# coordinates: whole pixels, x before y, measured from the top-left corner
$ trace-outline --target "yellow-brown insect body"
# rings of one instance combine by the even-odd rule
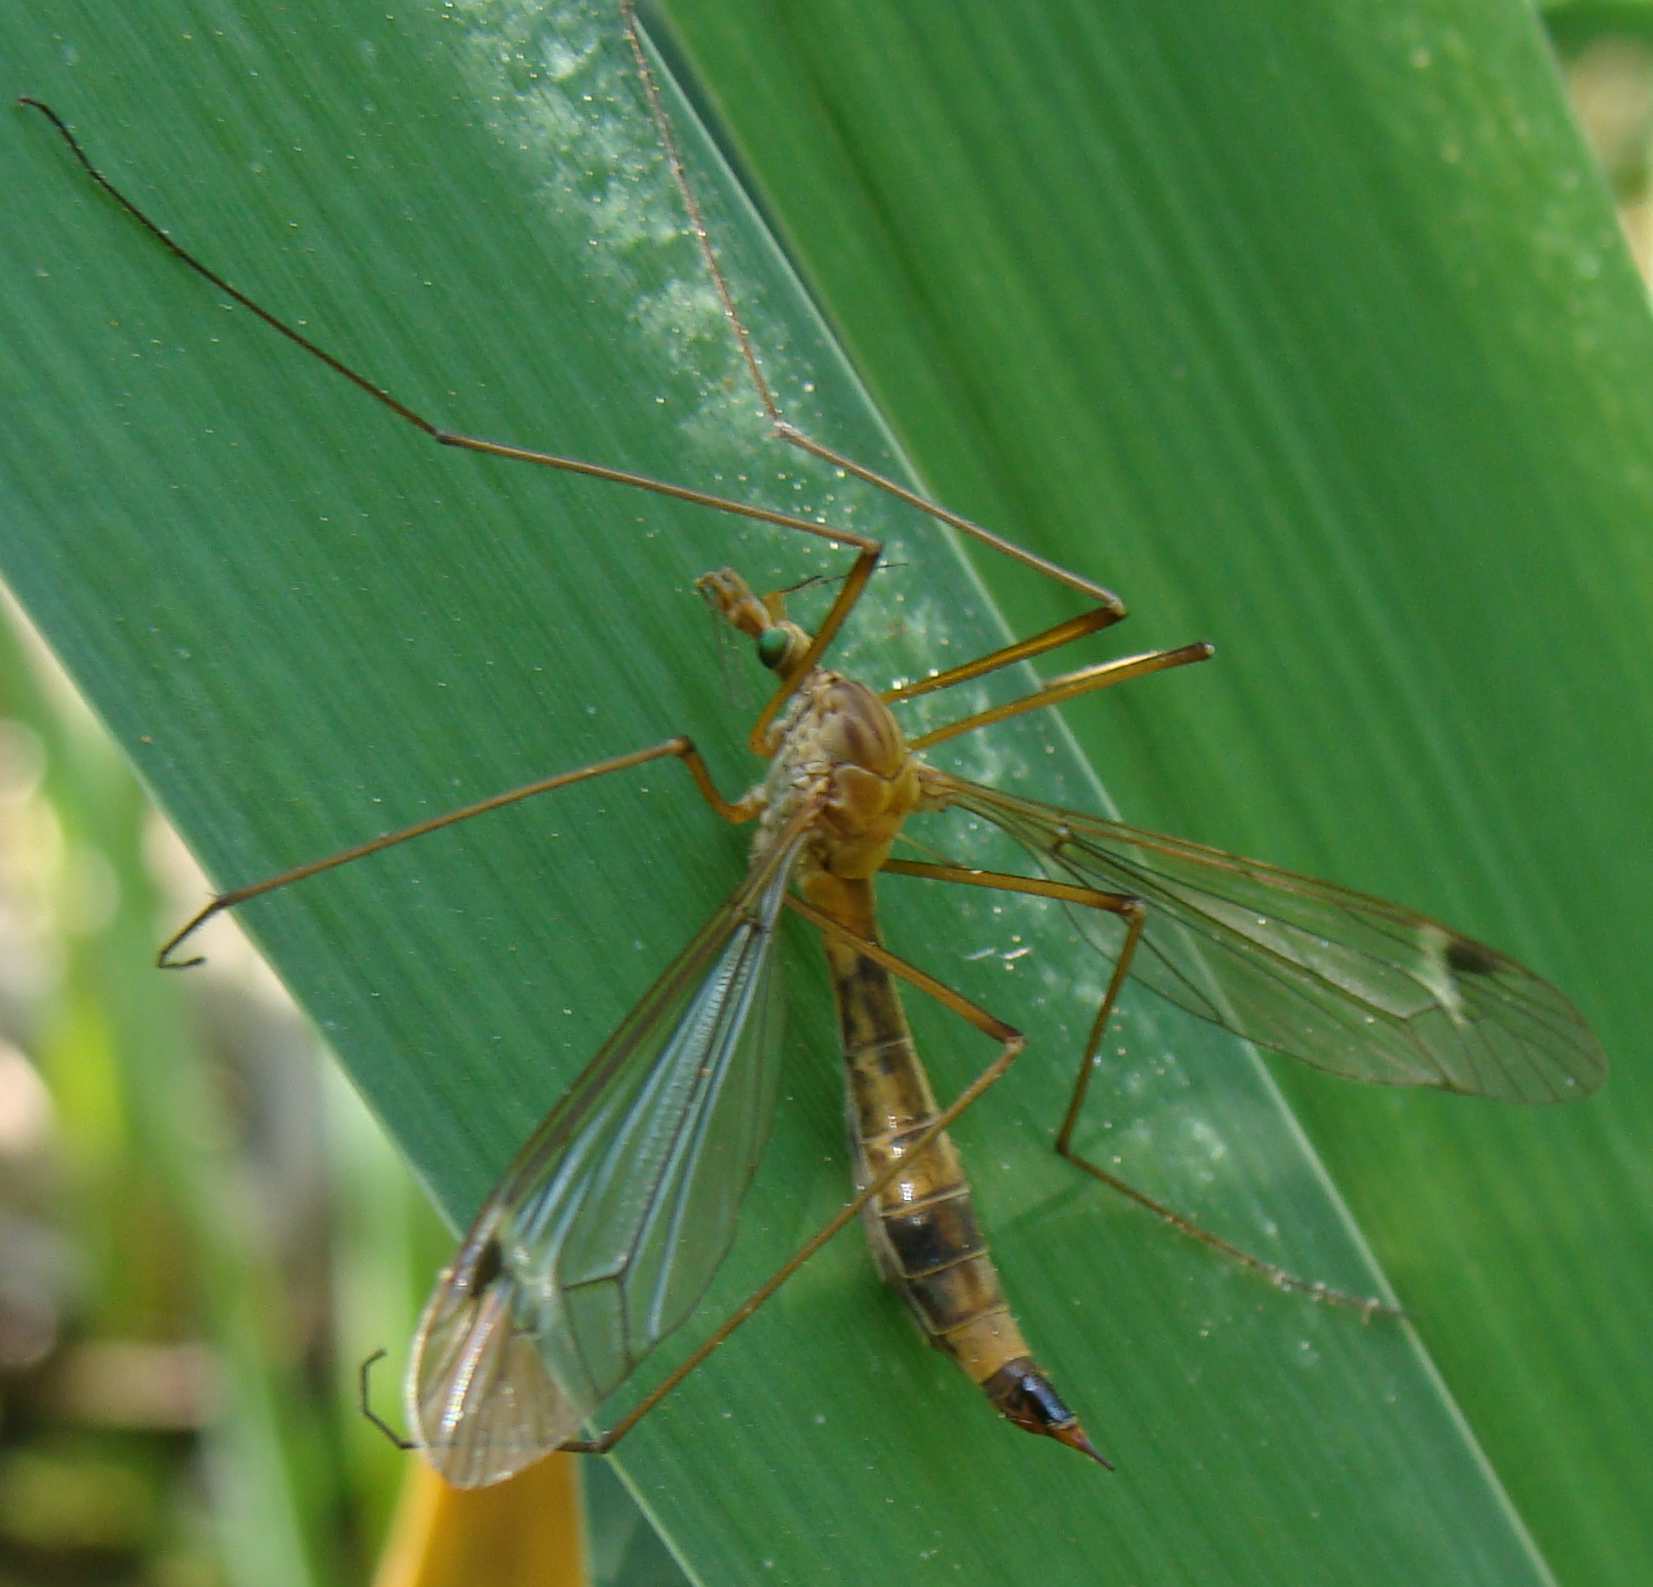
[[[775,731],[758,845],[760,851],[806,807],[816,815],[795,875],[803,896],[860,940],[880,944],[872,881],[907,816],[930,803],[923,768],[883,701],[864,684],[819,669],[801,680]],[[953,1358],[1000,1412],[1022,1427],[1095,1455],[1082,1430],[1035,1362],[1008,1305],[977,1220],[957,1150],[944,1133],[916,1152],[864,1211],[869,1243],[882,1274],[902,1295],[927,1338]],[[864,1186],[904,1156],[940,1112],[889,970],[845,938],[826,932],[823,938],[840,1025],[846,1069],[849,1134],[858,1185]]]
[[[902,823],[922,801],[919,768],[890,712],[868,687],[833,672],[814,671],[803,681],[776,728],[776,746],[763,792],[765,806],[757,841],[760,853],[805,804],[815,810],[815,825],[800,861],[800,880],[817,871],[845,878],[870,878],[883,864]]]

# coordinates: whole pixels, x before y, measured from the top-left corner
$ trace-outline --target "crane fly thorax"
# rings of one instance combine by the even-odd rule
[[[805,805],[815,810],[817,818],[805,861],[806,866],[842,877],[869,877],[880,868],[903,821],[920,803],[919,765],[885,703],[867,686],[831,671],[814,671],[802,683],[777,727],[777,746],[764,788],[766,831],[778,831]]]

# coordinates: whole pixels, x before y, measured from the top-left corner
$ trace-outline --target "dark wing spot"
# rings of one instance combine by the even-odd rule
[[[1459,937],[1450,940],[1445,949],[1445,959],[1449,968],[1456,973],[1475,975],[1488,975],[1499,969],[1500,960],[1492,951],[1470,939]]]
[[[497,1240],[491,1239],[478,1251],[471,1276],[472,1287],[479,1291],[484,1289],[504,1272],[503,1253]]]

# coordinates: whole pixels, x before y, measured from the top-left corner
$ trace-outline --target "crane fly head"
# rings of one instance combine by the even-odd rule
[[[728,567],[705,574],[696,580],[696,589],[719,616],[755,641],[759,660],[769,669],[785,676],[805,653],[810,643],[810,634],[785,617],[783,592],[759,599],[739,574]]]

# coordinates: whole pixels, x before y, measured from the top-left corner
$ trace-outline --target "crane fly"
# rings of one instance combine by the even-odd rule
[[[1125,606],[1111,591],[931,502],[789,425],[773,397],[708,236],[628,0],[620,19],[675,182],[734,337],[775,435],[1075,591],[1089,603],[1077,617],[901,688],[877,690],[824,664],[827,650],[867,589],[882,547],[870,537],[605,466],[441,429],[244,294],[171,239],[97,170],[57,113],[33,98],[90,177],[188,267],[437,443],[578,473],[786,528],[854,550],[854,561],[812,631],[727,567],[697,583],[718,616],[746,636],[777,682],[748,739],[768,768],[761,783],[731,800],[719,790],[693,742],[681,736],[531,783],[215,897],[162,947],[162,966],[187,967],[180,945],[213,915],[344,864],[516,802],[673,759],[718,817],[756,827],[746,876],[609,1038],[519,1152],[437,1282],[416,1334],[405,1399],[412,1440],[455,1485],[496,1482],[553,1449],[608,1451],[849,1221],[864,1218],[876,1262],[925,1332],[1014,1424],[1104,1462],[1013,1320],[948,1129],[1003,1076],[1025,1043],[1021,1032],[883,946],[873,898],[883,873],[1041,897],[1066,904],[1078,935],[1111,966],[1054,1142],[1063,1157],[1191,1235],[1275,1279],[1354,1306],[1378,1304],[1303,1283],[1127,1186],[1076,1150],[1074,1138],[1105,1030],[1128,978],[1240,1038],[1350,1079],[1538,1103],[1585,1095],[1603,1082],[1607,1061],[1579,1013],[1557,989],[1498,952],[1406,908],[1271,866],[969,781],[924,759],[930,746],[1130,679],[1207,659],[1202,643],[1096,663],[908,740],[895,713],[903,703],[1051,653],[1122,619]],[[773,943],[783,908],[819,929],[835,1001],[846,1068],[855,1193],[823,1227],[604,1433],[582,1431],[658,1346],[694,1315],[730,1245],[775,1105],[779,1040]],[[936,1102],[906,1023],[900,982],[937,1000],[998,1043],[998,1054],[949,1104]],[[908,820],[950,811],[999,827],[1033,862],[1027,875],[894,855]]]
[[[529,785],[438,821],[444,822],[663,759],[679,759],[719,817],[758,824],[748,875],[608,1040],[524,1147],[474,1221],[420,1320],[406,1390],[412,1438],[448,1480],[466,1487],[500,1480],[552,1449],[606,1452],[847,1222],[864,1213],[875,1259],[923,1328],[1012,1423],[1104,1461],[1030,1350],[1007,1306],[948,1127],[1004,1074],[1024,1044],[1021,1033],[883,947],[874,907],[874,877],[895,874],[1060,899],[1112,967],[1055,1144],[1073,1163],[1279,1282],[1374,1307],[1303,1282],[1207,1233],[1120,1182],[1074,1149],[1073,1137],[1105,1029],[1128,976],[1238,1036],[1348,1078],[1538,1103],[1586,1094],[1605,1077],[1605,1060],[1583,1019],[1559,991],[1504,955],[1411,910],[1245,858],[977,784],[924,761],[920,748],[1083,692],[1208,658],[1199,644],[1096,664],[908,742],[890,708],[931,684],[882,692],[815,663],[820,637],[787,618],[781,595],[758,598],[731,568],[701,578],[700,592],[781,680],[752,741],[770,765],[764,781],[734,801],[720,794],[692,741],[681,737]],[[692,1353],[604,1435],[579,1438],[584,1422],[695,1309],[730,1244],[773,1106],[778,1048],[772,941],[783,906],[820,928],[841,1029],[857,1195]],[[900,979],[931,995],[1000,1043],[999,1056],[946,1108],[936,1104],[895,990]],[[951,809],[993,823],[1023,847],[1041,875],[1013,875],[891,856],[907,818]],[[214,899],[161,950],[165,962],[213,914],[362,855],[356,849]],[[430,831],[427,822],[362,847],[373,851]],[[955,670],[974,677],[992,656]]]

